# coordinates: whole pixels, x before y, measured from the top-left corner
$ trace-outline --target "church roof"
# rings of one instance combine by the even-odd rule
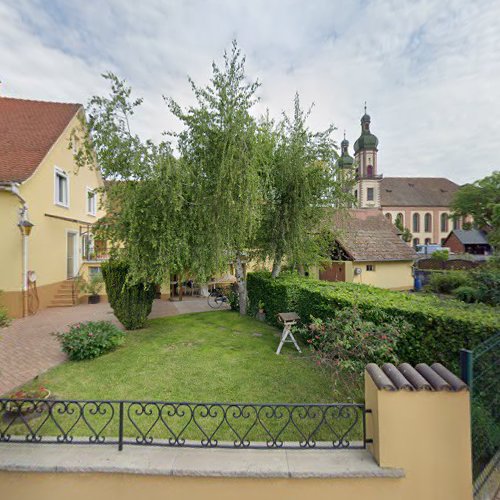
[[[53,145],[58,139],[76,113],[83,107],[79,104],[37,101],[13,98],[0,97],[0,182],[23,182],[32,175]]]
[[[413,206],[426,206],[449,207],[453,196],[460,186],[446,178],[422,177],[385,177],[381,180],[380,189],[381,207],[388,207]]]
[[[403,261],[414,260],[417,256],[414,250],[399,238],[397,228],[385,217],[380,209],[353,209],[346,212],[338,212],[334,218],[334,230],[339,231],[336,240],[353,261]]]

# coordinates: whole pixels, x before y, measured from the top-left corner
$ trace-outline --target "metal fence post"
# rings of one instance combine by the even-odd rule
[[[122,452],[123,446],[123,422],[124,404],[122,400],[119,404],[119,427],[118,446],[118,450]]]
[[[460,349],[460,375],[462,380],[469,386],[469,390],[472,391],[473,375],[473,351],[465,349]]]

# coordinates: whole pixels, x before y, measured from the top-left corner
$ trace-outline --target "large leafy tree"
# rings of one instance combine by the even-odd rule
[[[454,216],[459,217],[472,216],[476,227],[486,227],[490,230],[489,235],[489,242],[498,249],[500,246],[500,171],[495,171],[490,175],[471,184],[467,184],[463,186],[456,192],[452,202],[451,207]]]
[[[212,76],[208,85],[200,87],[190,80],[196,103],[185,110],[172,99],[167,99],[170,110],[183,122],[183,129],[177,136],[180,154],[192,173],[192,202],[190,214],[195,222],[193,228],[194,250],[200,254],[196,260],[200,265],[199,271],[224,269],[231,260],[235,263],[235,271],[238,287],[240,311],[243,315],[246,311],[246,287],[244,264],[253,243],[261,207],[261,181],[260,170],[262,166],[257,151],[256,124],[250,110],[257,101],[256,92],[260,83],[248,81],[245,74],[245,59],[234,41],[231,50],[225,53],[223,66],[212,63]]]
[[[350,189],[346,189],[345,183],[338,182],[334,164],[337,157],[335,142],[332,137],[333,125],[322,131],[316,132],[311,130],[306,123],[311,110],[306,112],[301,109],[299,96],[297,93],[294,100],[294,110],[291,118],[284,113],[280,122],[275,124],[266,119],[261,128],[261,135],[268,139],[259,141],[265,146],[265,159],[270,166],[266,171],[265,196],[262,221],[256,246],[260,250],[261,258],[272,261],[272,274],[275,278],[279,273],[284,262],[300,267],[322,261],[326,252],[324,232],[332,229],[332,210],[346,205],[350,195]]]
[[[183,162],[174,158],[169,143],[154,144],[150,139],[145,141],[132,131],[131,120],[137,108],[142,103],[142,99],[132,99],[130,86],[111,73],[102,76],[110,82],[111,90],[109,96],[93,96],[88,103],[86,122],[72,132],[72,142],[79,146],[75,155],[77,165],[99,168],[106,182],[101,199],[107,215],[96,227],[96,236],[110,243],[113,256],[126,260],[129,266],[129,281],[134,282],[161,283],[165,278],[166,271],[179,272],[189,267],[191,260],[189,249],[189,219],[185,210],[189,200],[186,194],[190,179],[189,170]]]

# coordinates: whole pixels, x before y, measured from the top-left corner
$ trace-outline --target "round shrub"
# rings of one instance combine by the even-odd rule
[[[441,272],[433,272],[429,282],[429,286],[431,290],[437,293],[449,294],[458,287],[469,285],[471,280],[467,273],[463,271],[445,271]]]
[[[472,303],[477,302],[479,297],[479,293],[477,289],[471,286],[463,285],[453,290],[452,294],[458,299],[464,302],[468,303]]]
[[[111,323],[106,321],[90,322],[79,323],[71,326],[68,332],[55,333],[61,344],[62,349],[68,356],[70,360],[77,361],[92,359],[112,350],[123,343],[124,339],[124,334],[121,330]]]
[[[479,300],[488,304],[496,306],[500,306],[500,266],[494,262],[493,263],[480,267],[471,273],[476,284],[477,284],[479,296]]]
[[[125,263],[116,261],[109,261],[101,265],[102,274],[106,285],[109,302],[115,315],[128,331],[141,328],[145,325],[147,318],[151,311],[153,301],[155,297],[155,288],[153,284],[140,283],[131,285],[127,283],[128,267]]]

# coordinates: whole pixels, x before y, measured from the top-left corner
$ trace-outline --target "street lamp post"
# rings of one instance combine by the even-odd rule
[[[21,209],[21,219],[18,225],[20,229],[22,237],[22,247],[23,261],[22,276],[23,284],[22,282],[23,305],[23,317],[28,315],[28,306],[27,302],[28,296],[28,282],[27,278],[28,268],[28,238],[34,225],[26,217],[26,210]]]

